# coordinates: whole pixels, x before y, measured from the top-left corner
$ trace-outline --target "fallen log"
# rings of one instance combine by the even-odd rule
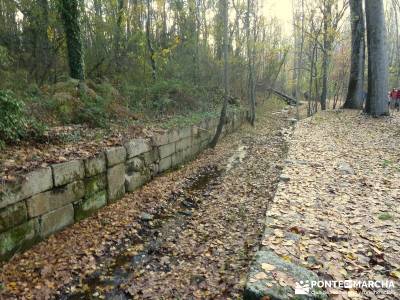
[[[283,99],[288,105],[295,106],[297,102],[298,101],[294,98],[290,96],[289,96],[282,92],[273,88],[271,88],[267,89]]]

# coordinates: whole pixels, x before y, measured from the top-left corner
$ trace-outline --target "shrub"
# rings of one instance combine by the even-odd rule
[[[107,102],[102,97],[98,96],[95,98],[83,97],[83,106],[76,114],[72,122],[78,124],[85,123],[91,127],[99,127],[103,128],[107,127],[108,123],[109,116],[107,112]]]
[[[14,94],[10,91],[6,90],[0,90],[0,140],[4,142],[16,142],[21,138],[25,136],[27,129],[27,121],[24,112],[24,104],[21,100],[16,98]]]
[[[28,138],[32,140],[38,140],[42,138],[47,127],[41,122],[32,117],[26,115],[24,102],[15,96],[15,94],[8,90],[0,90],[0,148],[4,147],[6,143],[14,143],[19,141],[23,138]]]

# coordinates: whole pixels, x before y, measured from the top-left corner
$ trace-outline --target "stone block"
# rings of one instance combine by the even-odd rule
[[[178,134],[180,141],[181,139],[190,138],[192,134],[192,127],[190,126],[186,126],[188,127],[185,127],[178,129]]]
[[[155,133],[152,137],[152,144],[155,146],[159,146],[163,145],[168,144],[168,134],[166,133]]]
[[[129,175],[125,175],[125,189],[127,192],[131,192],[142,186],[147,182],[149,181],[150,177],[150,175],[139,173],[141,172],[135,172]]]
[[[56,187],[64,185],[80,179],[84,179],[84,164],[82,160],[73,160],[75,161],[71,161],[63,163],[52,165],[53,172],[54,184]]]
[[[143,170],[144,168],[144,163],[140,158],[136,157],[131,159],[126,163],[126,173],[139,172]]]
[[[125,193],[125,166],[124,164],[120,164],[108,169],[107,171],[108,193],[108,198],[109,202],[112,202],[121,198],[122,198]]]
[[[54,210],[64,206],[80,199],[84,197],[85,191],[85,187],[83,181],[77,181],[62,187],[56,188],[52,190],[42,193],[36,195],[26,200],[28,210],[28,214],[30,218],[38,216]]]
[[[184,161],[188,161],[192,159],[196,156],[196,152],[195,154],[194,151],[195,147],[192,147],[188,148],[182,151],[183,159]]]
[[[78,221],[88,217],[89,216],[94,213],[94,212],[107,204],[107,192],[108,191],[104,190],[93,195],[88,198],[83,199],[79,201],[74,204],[75,216],[75,220]]]
[[[145,153],[143,153],[143,157],[145,165],[150,165],[158,161],[159,159],[159,153],[158,149],[155,148],[150,151]]]
[[[153,163],[155,164],[150,165],[150,168],[151,174],[153,177],[157,175],[159,172],[159,165],[157,163]]]
[[[164,158],[160,160],[159,165],[159,171],[160,173],[165,171],[171,168],[172,164],[172,160],[171,156]]]
[[[46,214],[41,217],[40,229],[40,233],[42,237],[46,237],[53,233],[57,232],[69,225],[74,224],[74,209],[72,203],[67,205],[50,212]]]
[[[85,173],[86,177],[91,177],[106,172],[106,159],[105,154],[104,152],[99,154],[95,157],[87,159],[85,159],[84,163],[85,169]]]
[[[191,136],[194,137],[198,136],[199,132],[201,129],[199,125],[200,124],[196,124],[192,126],[192,131]]]
[[[174,153],[171,158],[171,163],[172,167],[175,167],[182,164],[185,160],[184,156],[183,151],[179,151],[179,152]]]
[[[192,138],[190,137],[186,137],[188,138],[185,138],[177,142],[176,143],[176,151],[180,151],[186,149],[190,147],[192,143]]]
[[[175,151],[175,143],[170,143],[172,144],[167,144],[159,147],[159,153],[160,159],[162,159],[166,157],[171,156]]]
[[[84,179],[85,189],[85,193],[84,197],[87,198],[95,194],[100,191],[105,190],[107,187],[107,178],[105,173],[92,177]]]
[[[168,131],[163,133],[157,133],[153,135],[152,140],[152,144],[155,146],[161,146],[166,144],[173,143],[179,140],[180,139],[179,135],[179,131],[176,129],[172,129]]]
[[[115,147],[108,149],[105,151],[107,160],[107,166],[110,167],[114,166],[121,163],[125,162],[126,158],[126,151],[125,147],[119,146],[121,147]]]
[[[168,139],[168,143],[173,143],[179,140],[180,138],[179,133],[179,129],[170,129],[167,133]]]
[[[25,250],[34,244],[39,241],[39,224],[38,219],[33,219],[29,221],[13,228],[5,232],[0,234],[0,260],[5,260],[10,258],[14,252]]]
[[[27,210],[26,205],[24,201],[22,201],[15,204],[6,207],[2,209],[0,209],[0,233],[5,231],[18,225],[23,223],[23,222],[27,221]]]
[[[151,147],[152,148],[150,144],[147,140],[143,139],[133,139],[124,145],[126,149],[127,155],[127,159],[132,158],[146,152],[151,151]]]
[[[0,185],[0,208],[3,208],[7,206],[15,203],[30,197],[41,192],[51,189],[53,185],[52,171],[50,167],[47,168],[39,169],[27,174],[22,178],[18,179],[16,183],[12,183],[8,184]]]

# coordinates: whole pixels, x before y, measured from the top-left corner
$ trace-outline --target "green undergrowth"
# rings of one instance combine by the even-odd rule
[[[186,113],[188,114],[177,115],[174,117],[159,124],[161,128],[167,129],[187,126],[199,123],[200,122],[205,119],[216,118],[220,118],[220,107],[216,107],[209,111],[192,112]],[[228,114],[239,111],[244,108],[234,105],[230,105],[227,110]]]
[[[39,142],[45,139],[45,132],[49,127],[79,124],[94,128],[112,129],[115,125],[124,127],[153,125],[164,128],[178,127],[196,123],[205,118],[217,117],[222,103],[223,95],[222,91],[215,87],[200,87],[188,82],[177,80],[159,80],[155,82],[136,85],[126,82],[111,83],[106,78],[100,81],[88,80],[82,84],[77,79],[65,78],[54,84],[39,86],[35,84],[24,84],[24,88],[13,92],[14,88],[0,89],[0,147],[26,140],[32,140]]]

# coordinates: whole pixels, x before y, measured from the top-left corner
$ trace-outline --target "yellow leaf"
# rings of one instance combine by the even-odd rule
[[[400,271],[398,270],[394,270],[396,271],[392,271],[390,272],[390,276],[391,276],[397,279],[400,279]]]
[[[260,280],[268,278],[269,277],[265,274],[267,273],[261,272],[257,273],[254,277],[255,279]]]
[[[264,263],[262,265],[262,269],[267,272],[269,272],[275,270],[276,268],[275,266],[270,264]]]

